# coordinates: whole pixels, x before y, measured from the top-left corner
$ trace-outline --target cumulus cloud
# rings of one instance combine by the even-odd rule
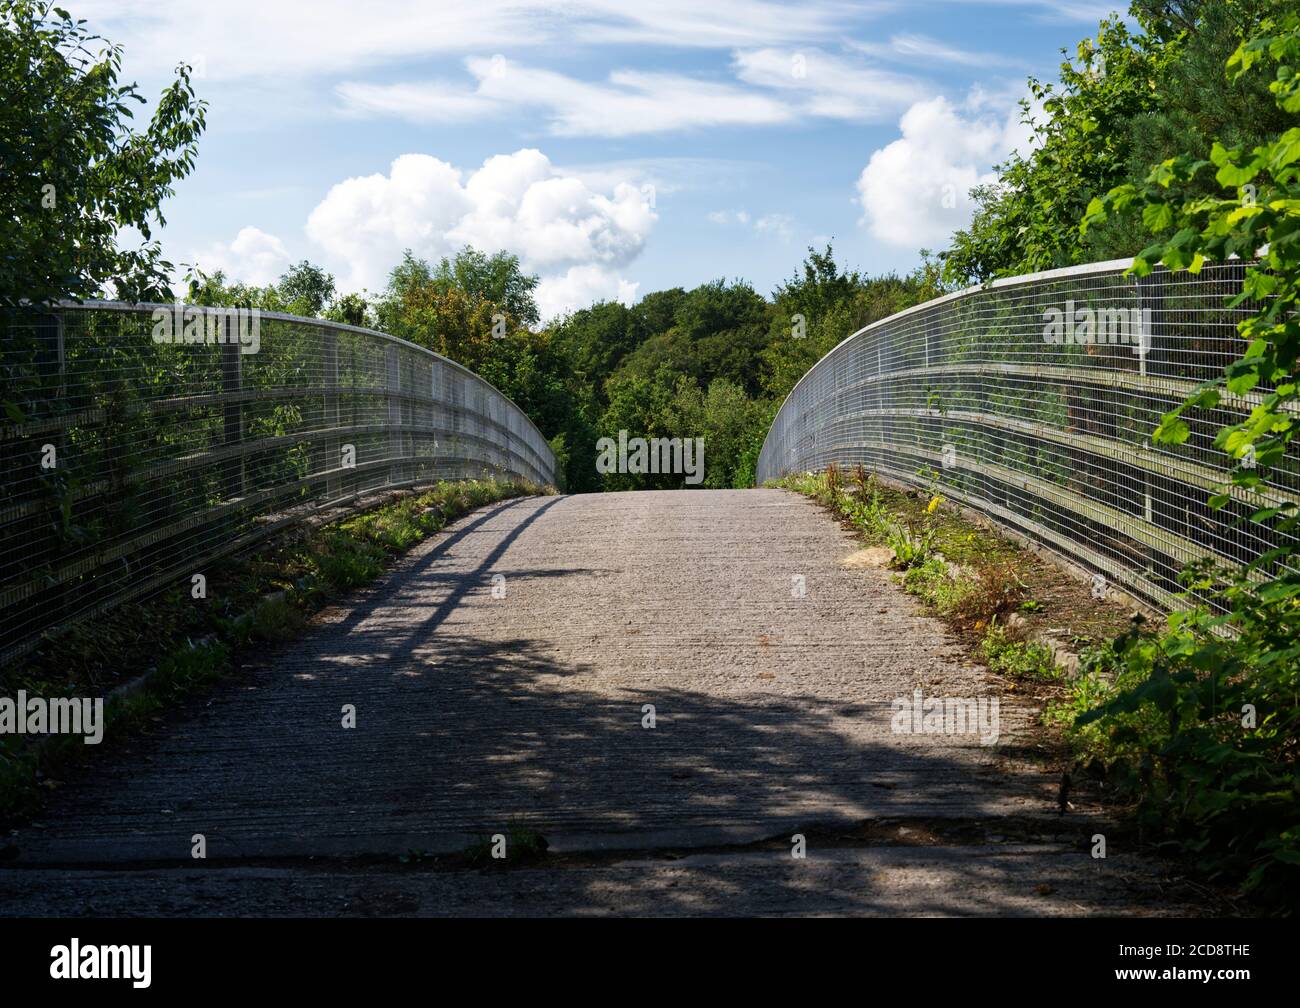
[[[289,254],[280,239],[253,226],[246,226],[241,229],[230,243],[217,243],[195,254],[195,263],[203,272],[211,273],[221,270],[231,279],[255,285],[265,285],[277,281],[290,263]]]
[[[406,247],[422,258],[440,258],[468,244],[490,253],[502,249],[518,255],[525,270],[542,276],[537,298],[545,316],[587,303],[594,297],[631,297],[635,290],[618,272],[639,255],[657,217],[644,190],[628,182],[616,182],[608,193],[596,190],[585,180],[559,171],[540,150],[522,149],[512,154],[493,156],[469,175],[445,162],[426,154],[404,154],[392,163],[389,173],[349,179],[335,185],[307,219],[307,236],[348,269],[345,286],[382,288],[388,273]]]
[[[597,265],[573,266],[563,274],[543,278],[535,291],[539,312],[543,319],[554,318],[599,301],[617,300],[628,306],[634,302],[639,284],[622,279],[613,271]]]
[[[857,180],[858,200],[863,210],[862,222],[874,237],[890,243],[915,248],[944,242],[952,233],[968,224],[975,208],[967,193],[972,187],[996,180],[991,167],[1014,151],[1028,152],[1030,134],[1020,122],[1020,108],[994,104],[987,96],[974,91],[961,106],[941,96],[914,103],[900,119],[901,138],[874,152]]]

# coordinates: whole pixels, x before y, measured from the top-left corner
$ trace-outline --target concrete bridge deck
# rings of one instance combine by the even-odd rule
[[[59,791],[38,823],[11,838],[17,857],[0,875],[1,913],[333,914],[338,913],[1180,913],[1190,907],[1161,880],[1159,868],[1114,844],[1106,862],[1087,856],[1096,809],[1056,814],[1057,769],[1040,759],[1033,706],[1010,695],[884,571],[844,565],[859,546],[812,502],[780,490],[575,495],[508,501],[474,512],[404,556],[382,581],[323,613],[303,638],[248,659],[235,677],[147,737],[126,743]],[[1000,741],[984,746],[975,735],[894,734],[893,701],[919,689],[927,696],[1000,698]],[[521,827],[545,834],[553,853],[543,864],[501,871],[443,870],[434,856]],[[789,835],[808,835],[808,859],[791,858]],[[208,862],[189,857],[195,833],[206,836]],[[341,727],[343,705],[356,705],[356,728]]]

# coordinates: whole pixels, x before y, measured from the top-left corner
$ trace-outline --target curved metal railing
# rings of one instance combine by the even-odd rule
[[[468,369],[409,342],[372,330],[289,315],[186,306],[87,302],[24,317],[0,329],[0,372],[5,415],[0,415],[0,661],[10,660],[36,643],[44,633],[187,578],[203,564],[281,528],[321,505],[345,501],[373,490],[491,474],[554,484],[556,460],[540,432],[516,405]]]
[[[1277,534],[1247,518],[1258,507],[1300,499],[1300,463],[1291,455],[1270,469],[1258,494],[1233,489],[1231,502],[1220,511],[1209,508],[1206,500],[1226,479],[1225,456],[1212,443],[1220,425],[1240,420],[1260,395],[1226,396],[1217,409],[1194,409],[1185,416],[1192,433],[1182,446],[1153,445],[1149,437],[1163,415],[1204,382],[1216,378],[1244,349],[1235,326],[1255,309],[1249,302],[1229,310],[1227,300],[1240,291],[1245,262],[1206,266],[1197,274],[1159,270],[1143,278],[1124,276],[1129,259],[1005,279],[937,299],[874,323],[847,338],[810,369],[782,404],[762,448],[756,473],[760,484],[794,472],[858,465],[912,485],[937,487],[942,494],[980,512],[1159,608],[1176,607],[1177,576],[1188,562],[1204,558],[1245,563],[1279,542]]]

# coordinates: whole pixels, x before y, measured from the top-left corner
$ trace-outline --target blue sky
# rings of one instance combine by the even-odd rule
[[[766,293],[795,270],[807,245],[833,240],[841,259],[872,272],[908,269],[970,217],[965,191],[1026,137],[1015,107],[1029,74],[1054,80],[1061,57],[1118,4],[1052,0],[767,3],[762,0],[681,0],[635,4],[626,0],[476,1],[464,4],[274,0],[89,0],[71,10],[125,49],[124,73],[155,95],[178,60],[194,63],[197,90],[211,105],[196,169],[165,207],[164,249],[170,258],[263,284],[303,257],[330,268],[342,289],[379,288],[404,247],[434,259],[466,243],[515,252],[542,280],[538,298],[547,317],[608,297],[629,300],[655,289],[741,276]]]

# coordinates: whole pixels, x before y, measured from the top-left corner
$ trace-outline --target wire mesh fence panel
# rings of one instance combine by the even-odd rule
[[[912,485],[932,487],[1163,609],[1178,606],[1179,574],[1189,562],[1204,559],[1240,566],[1280,543],[1280,534],[1248,519],[1256,509],[1300,498],[1300,464],[1293,452],[1267,470],[1265,483],[1254,493],[1233,487],[1229,504],[1216,511],[1206,501],[1228,480],[1230,460],[1213,443],[1220,426],[1242,420],[1266,390],[1222,398],[1218,408],[1187,411],[1190,436],[1181,445],[1153,444],[1151,435],[1163,415],[1243,353],[1236,324],[1257,309],[1250,301],[1229,309],[1227,301],[1241,290],[1246,262],[1206,266],[1197,274],[1157,271],[1140,278],[1125,276],[1126,260],[1006,279],[938,299],[872,324],[839,344],[801,379],[777,413],[758,459],[759,484],[796,472],[858,465]]]
[[[48,632],[189,578],[206,562],[253,542],[321,507],[373,491],[436,481],[494,476],[554,484],[555,459],[545,439],[522,411],[492,386],[454,362],[384,333],[317,320],[240,310],[93,302],[15,316],[1,326],[0,365],[6,414],[0,418],[0,662],[26,652]]]

